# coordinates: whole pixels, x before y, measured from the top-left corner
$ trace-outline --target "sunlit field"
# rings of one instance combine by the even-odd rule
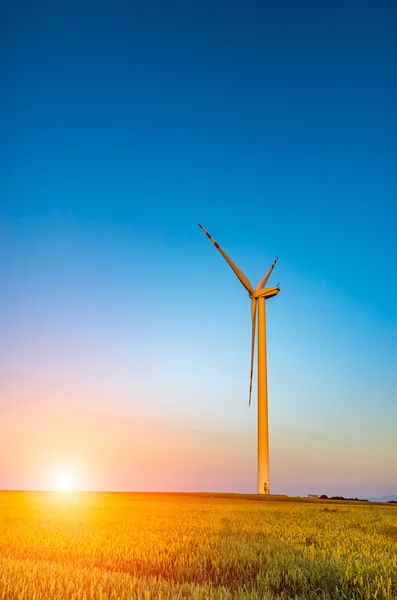
[[[0,497],[0,599],[121,599],[181,598],[252,599],[361,599],[394,600],[397,596],[397,507],[389,505],[354,504],[331,502],[299,502],[243,499],[221,496],[154,494],[39,493],[1,492]]]

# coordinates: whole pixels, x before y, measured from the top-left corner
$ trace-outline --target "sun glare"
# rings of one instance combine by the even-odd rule
[[[58,476],[57,487],[57,489],[62,492],[72,492],[76,490],[76,480],[74,476],[72,474],[68,473],[63,473]]]

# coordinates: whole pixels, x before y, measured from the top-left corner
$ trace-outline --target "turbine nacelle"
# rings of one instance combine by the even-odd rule
[[[265,288],[258,290],[256,290],[248,295],[252,299],[256,299],[263,298],[267,299],[275,296],[279,293],[280,289],[279,287],[274,287],[270,288]]]

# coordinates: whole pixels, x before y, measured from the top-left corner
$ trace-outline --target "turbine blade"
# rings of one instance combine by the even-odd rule
[[[249,280],[244,274],[222,249],[219,245],[203,227],[199,224],[199,226],[214,245],[219,251],[232,269],[242,284],[247,290],[250,294],[254,291],[252,286]]]
[[[256,314],[257,300],[252,298],[251,302],[252,324],[252,334],[251,357],[250,379],[249,400],[249,407],[251,403],[252,387],[253,374],[254,356],[255,336],[256,322]]]
[[[278,259],[278,257],[276,257],[276,258],[271,266],[263,278],[261,279],[256,288],[256,290],[259,290],[264,288],[276,264]]]

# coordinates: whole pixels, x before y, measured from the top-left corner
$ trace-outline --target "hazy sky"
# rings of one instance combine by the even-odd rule
[[[317,493],[375,496],[397,493],[397,244],[397,110],[397,10],[394,0],[318,2],[174,2],[9,2],[0,15],[2,53],[0,227],[0,488],[52,488],[60,475],[70,472],[82,489],[256,491],[256,393],[249,409],[250,303],[244,288],[197,226],[199,220],[256,286],[276,255],[280,259],[269,283],[280,283],[281,293],[267,303],[271,482],[272,492],[298,494]]]

